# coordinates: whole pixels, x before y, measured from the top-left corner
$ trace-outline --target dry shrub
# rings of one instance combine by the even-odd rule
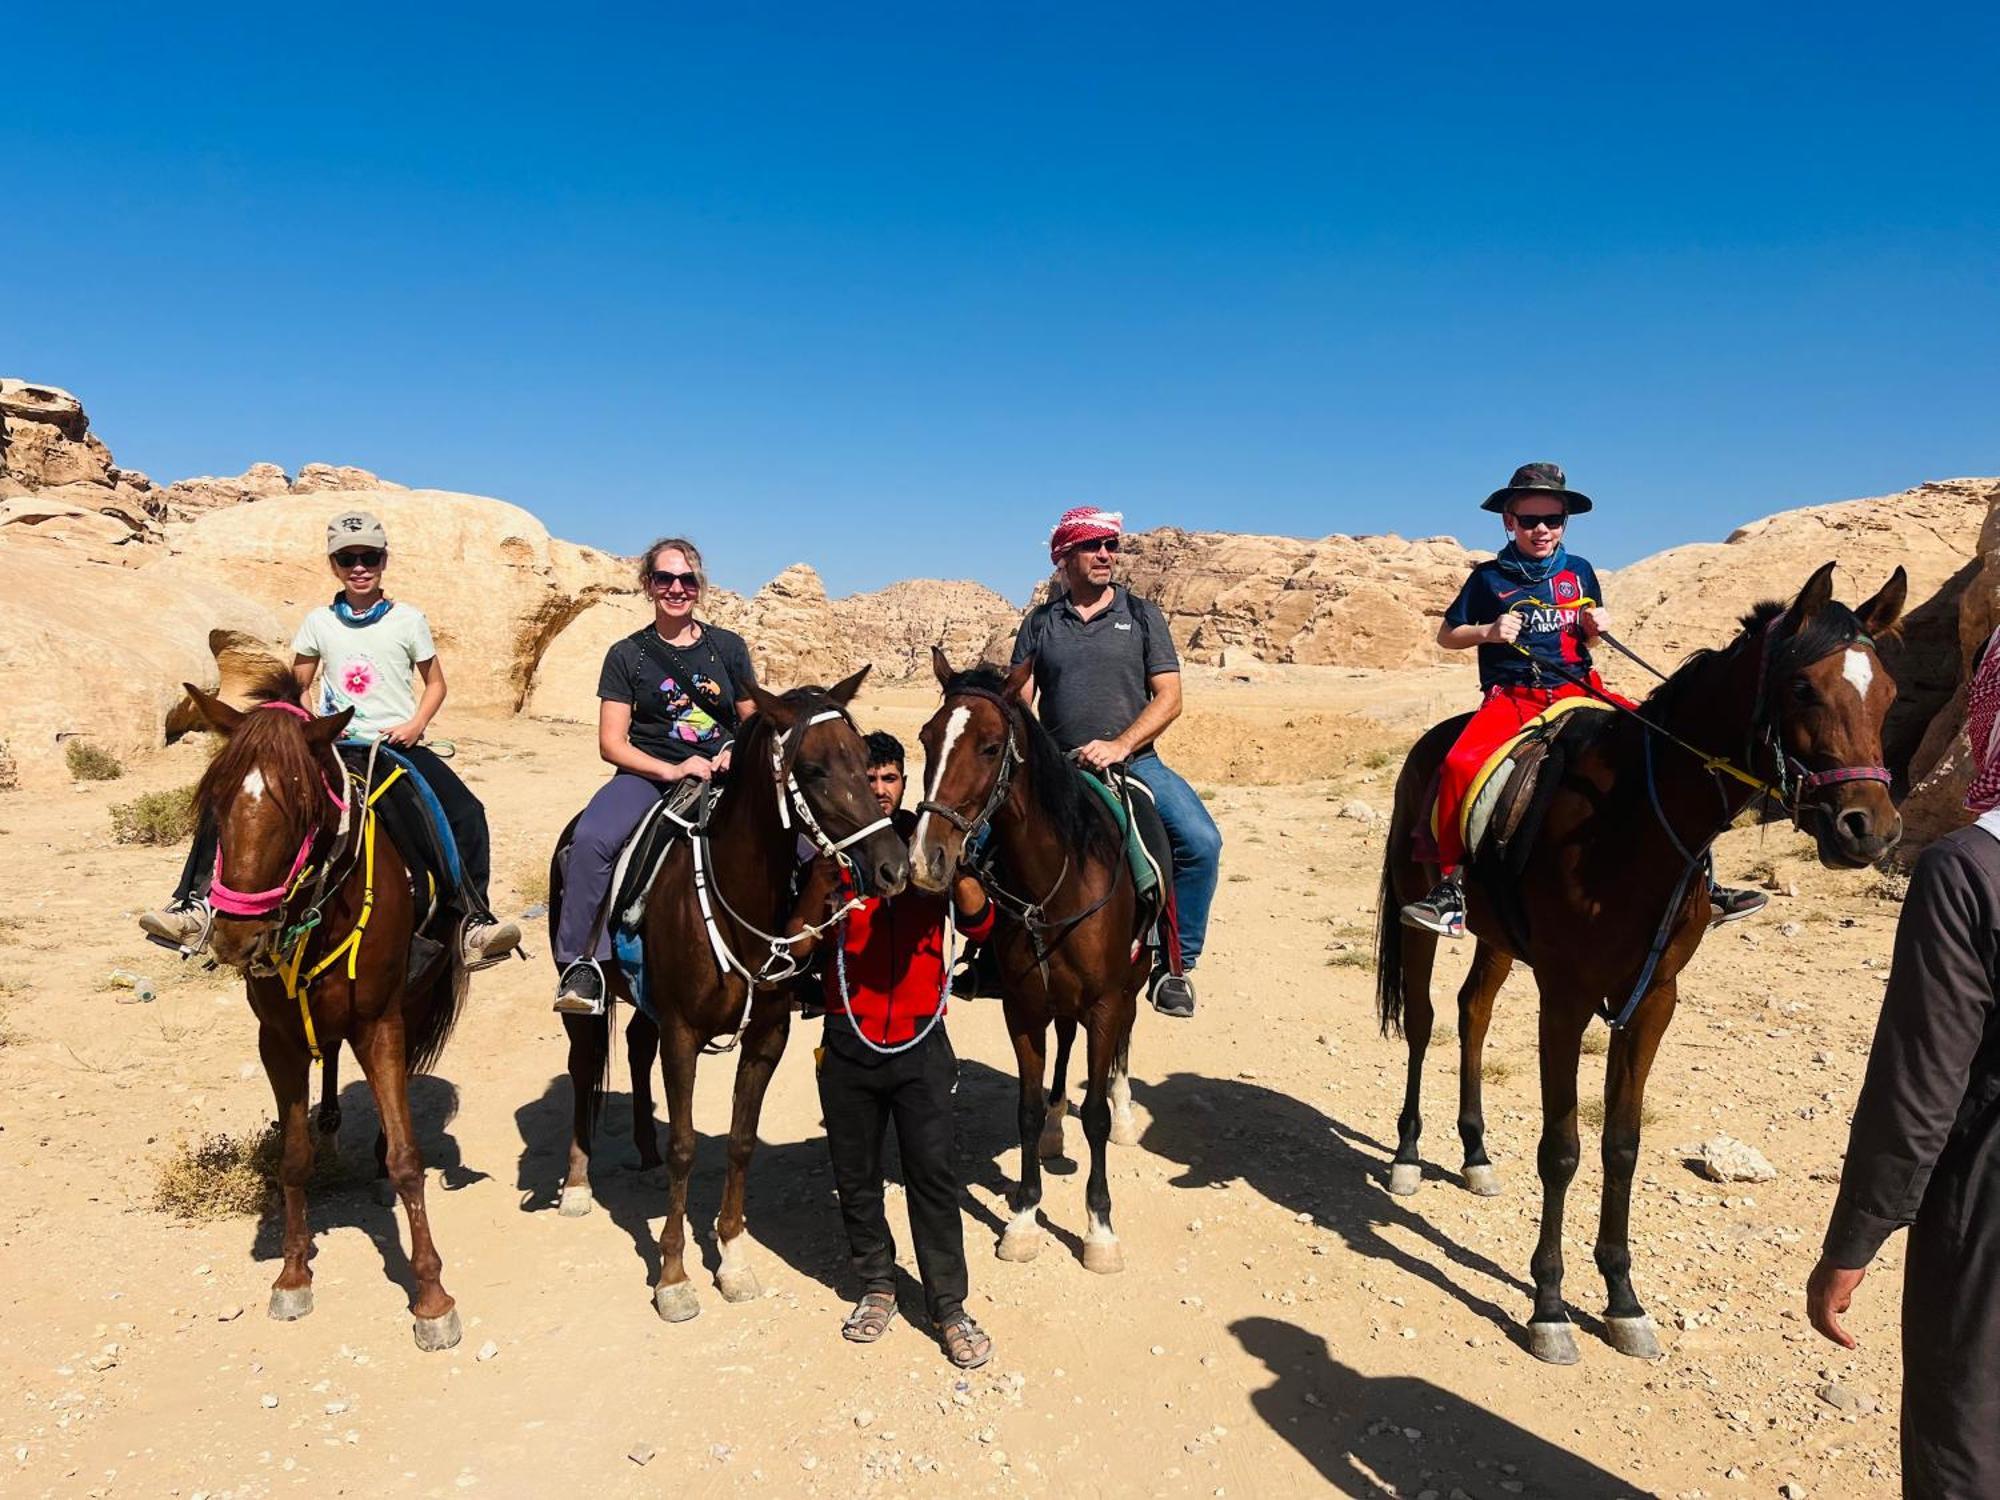
[[[65,760],[73,781],[108,781],[120,778],[124,771],[122,764],[109,752],[82,740],[74,739],[68,741],[65,750]]]
[[[1607,1054],[1609,1039],[1608,1030],[1592,1025],[1583,1034],[1580,1040],[1580,1050],[1582,1054],[1595,1056]]]
[[[157,1170],[152,1201],[153,1208],[185,1220],[206,1221],[261,1213],[277,1189],[282,1150],[282,1131],[274,1122],[261,1131],[240,1135],[212,1134],[193,1144],[183,1138]],[[322,1188],[339,1185],[348,1179],[332,1142],[315,1134],[315,1165],[307,1187]]]
[[[146,793],[130,801],[113,805],[109,812],[114,839],[117,843],[148,845],[173,845],[192,836],[197,822],[197,811],[194,800],[195,785],[191,783],[184,786]]]
[[[1511,1063],[1506,1058],[1486,1057],[1482,1059],[1481,1076],[1483,1081],[1490,1084],[1497,1084],[1505,1081],[1512,1075],[1513,1069]]]
[[[1875,899],[1900,905],[1907,897],[1910,884],[1910,876],[1906,870],[1886,866],[1879,871],[1877,877],[1869,886],[1867,894]]]
[[[547,904],[549,897],[548,869],[545,863],[538,861],[528,864],[516,873],[513,884],[524,905]]]
[[[19,785],[18,767],[6,742],[0,739],[0,791],[16,790]]]
[[[1587,1097],[1579,1100],[1577,1110],[1579,1124],[1594,1129],[1602,1129],[1605,1117],[1605,1107],[1602,1098]],[[1661,1116],[1651,1103],[1646,1103],[1641,1106],[1641,1127],[1650,1127],[1659,1123]]]

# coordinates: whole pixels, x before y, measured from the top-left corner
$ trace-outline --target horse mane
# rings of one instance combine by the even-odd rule
[[[1848,646],[1866,634],[1859,617],[1844,603],[1830,600],[1803,623],[1773,634],[1766,670],[1767,685],[1785,679],[1806,666]],[[1641,706],[1644,713],[1672,713],[1709,664],[1732,657],[1751,646],[1787,614],[1789,606],[1782,601],[1768,599],[1759,602],[1739,618],[1739,634],[1724,647],[1699,649],[1689,654],[1667,680],[1654,689]]]
[[[225,801],[239,789],[252,769],[261,769],[267,787],[294,812],[315,819],[321,816],[325,799],[317,795],[322,771],[302,731],[304,726],[293,714],[255,711],[248,711],[205,770],[194,793],[197,807],[219,818]],[[289,669],[275,666],[249,684],[244,694],[251,704],[282,703],[302,706],[302,691]]]
[[[1082,783],[1084,774],[1071,762],[1027,705],[1006,699],[1027,743],[1025,755],[1033,800],[1040,815],[1058,834],[1065,846],[1079,853],[1099,855],[1115,862],[1120,855],[1097,796]],[[956,672],[945,686],[945,697],[970,688],[1003,697],[1008,673],[997,667],[983,664]]]

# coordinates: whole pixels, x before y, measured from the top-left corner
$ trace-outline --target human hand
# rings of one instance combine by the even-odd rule
[[[406,748],[417,743],[422,737],[425,726],[417,720],[413,719],[396,725],[384,732],[383,739],[393,745]]]
[[[970,917],[982,910],[988,900],[983,887],[976,876],[962,869],[955,877],[953,887],[953,901],[958,913]]]
[[[1807,1311],[1811,1326],[1825,1337],[1846,1349],[1854,1349],[1857,1342],[1840,1322],[1840,1316],[1849,1310],[1855,1293],[1865,1277],[1865,1269],[1849,1269],[1838,1267],[1823,1256],[1810,1275],[1806,1291]]]
[[[1087,741],[1075,751],[1075,757],[1082,766],[1094,770],[1102,770],[1128,759],[1129,753],[1119,740],[1099,740]]]
[[[676,781],[689,778],[706,781],[710,779],[716,770],[715,764],[709,758],[697,755],[686,758],[678,763],[673,774],[669,779]]]
[[[1582,633],[1586,639],[1595,639],[1610,628],[1611,620],[1608,612],[1600,607],[1591,607],[1580,612],[1579,623]]]
[[[1505,645],[1513,644],[1521,633],[1522,621],[1518,614],[1510,612],[1501,616],[1488,627],[1488,637],[1492,643]]]
[[[713,768],[716,774],[726,773],[730,767],[733,749],[733,744],[723,747],[725,748],[712,760]]]

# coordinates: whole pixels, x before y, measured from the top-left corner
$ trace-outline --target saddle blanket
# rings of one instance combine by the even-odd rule
[[[1495,815],[1504,807],[1520,806],[1532,789],[1536,763],[1526,766],[1525,778],[1518,776],[1524,760],[1523,751],[1546,743],[1566,715],[1580,711],[1602,714],[1612,711],[1587,696],[1560,698],[1525,722],[1519,731],[1501,743],[1487,758],[1472,779],[1457,813],[1462,848],[1476,853],[1495,824]],[[1427,826],[1434,840],[1440,827],[1438,798],[1434,792]]]

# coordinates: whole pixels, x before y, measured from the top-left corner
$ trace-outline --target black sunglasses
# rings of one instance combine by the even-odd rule
[[[1114,537],[1094,539],[1076,544],[1071,550],[1083,553],[1102,551],[1111,554],[1118,554],[1120,547],[1119,540]]]
[[[341,550],[333,554],[333,560],[341,569],[351,569],[357,567],[372,569],[379,568],[385,556],[383,551],[375,549]]]
[[[687,592],[698,592],[700,587],[700,578],[695,572],[676,572],[661,570],[653,570],[650,575],[651,585],[656,588],[665,589],[677,583]]]
[[[1517,528],[1523,530],[1532,530],[1542,526],[1554,532],[1565,529],[1567,518],[1567,512],[1525,514],[1516,512],[1511,516]]]

